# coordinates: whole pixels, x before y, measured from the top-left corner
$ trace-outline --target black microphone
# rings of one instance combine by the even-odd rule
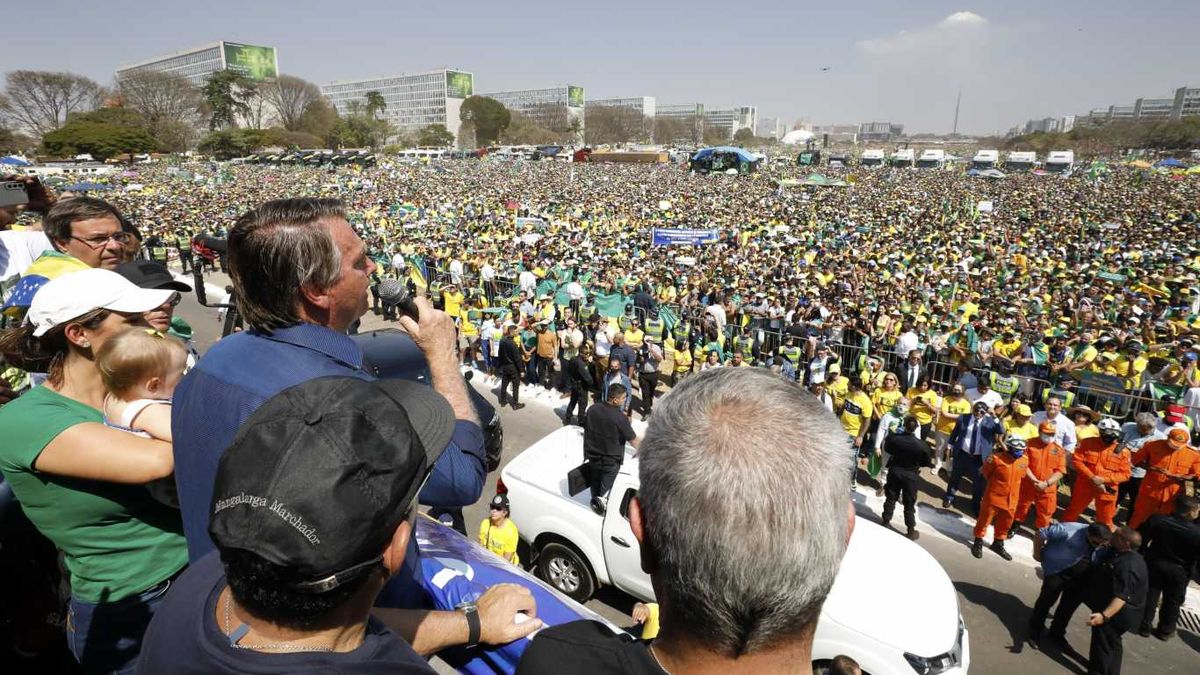
[[[408,316],[414,320],[419,320],[419,312],[415,302],[409,292],[406,284],[396,279],[387,278],[381,281],[378,287],[378,293],[382,302],[397,308],[399,312]]]

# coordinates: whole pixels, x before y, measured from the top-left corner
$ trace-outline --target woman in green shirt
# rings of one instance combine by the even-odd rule
[[[0,469],[31,522],[64,553],[72,591],[67,625],[69,645],[86,672],[133,672],[142,637],[156,604],[188,560],[179,513],[153,499],[144,484],[173,474],[172,445],[106,426],[101,412],[105,391],[93,358],[108,338],[132,326],[147,326],[142,314],[169,301],[170,291],[142,290],[112,271],[94,269],[68,273],[47,283],[36,293],[25,325],[0,333],[0,351],[25,370],[47,373],[45,382],[0,409]]]

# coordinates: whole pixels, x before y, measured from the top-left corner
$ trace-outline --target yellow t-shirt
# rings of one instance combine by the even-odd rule
[[[939,419],[935,427],[936,431],[946,434],[951,434],[957,421],[957,418],[946,417],[945,413],[960,415],[970,413],[972,406],[969,400],[963,397],[956,400],[947,397],[942,400],[940,409],[943,414]]]
[[[1076,436],[1078,442],[1088,438],[1095,438],[1099,436],[1098,427],[1092,423],[1087,425],[1076,425]]]
[[[463,293],[457,291],[452,293],[444,290],[442,294],[444,306],[444,311],[452,317],[459,315],[464,297]]]
[[[673,359],[674,363],[674,371],[677,373],[685,373],[690,371],[692,366],[693,361],[691,352],[686,348],[679,350],[675,350]]]
[[[849,383],[849,379],[845,376],[838,374],[835,378],[826,382],[826,391],[830,396],[834,404],[835,408],[841,407],[847,394]]]
[[[508,554],[512,554],[512,561],[513,565],[519,565],[519,559],[516,553],[519,537],[517,528],[511,519],[507,519],[501,526],[493,526],[490,518],[485,518],[481,523],[479,530],[479,543],[490,551],[502,557]]]
[[[993,352],[1010,359],[1020,354],[1022,347],[1022,342],[1015,339],[1007,342],[1002,340],[998,340],[993,343]]]
[[[460,331],[463,336],[476,336],[479,332],[477,326],[469,318],[469,313],[466,309],[462,309],[459,314],[460,320]]]
[[[1006,434],[1015,433],[1027,441],[1033,439],[1039,435],[1038,427],[1027,420],[1024,424],[1018,424],[1015,418],[1009,417],[1004,420],[1004,427]]]
[[[649,615],[645,620],[642,625],[641,639],[648,640],[656,638],[660,631],[660,607],[658,603],[645,603],[648,610]]]
[[[631,328],[631,329],[624,331],[624,337],[627,344],[635,350],[640,349],[643,345],[645,333],[641,330],[636,330]]]
[[[902,396],[902,392],[898,389],[889,391],[879,388],[874,391],[871,396],[871,401],[875,408],[879,410],[881,415],[891,410]]]
[[[912,413],[916,418],[919,424],[923,425],[927,425],[931,423],[935,414],[938,410],[941,402],[940,398],[934,390],[930,389],[923,393],[919,392],[914,388],[909,390],[906,397],[910,399]],[[918,400],[924,401],[928,407],[917,404]]]
[[[857,436],[863,424],[869,424],[873,410],[873,404],[871,398],[864,392],[860,391],[853,394],[847,394],[843,403],[843,409],[840,417],[843,427],[852,438]]]

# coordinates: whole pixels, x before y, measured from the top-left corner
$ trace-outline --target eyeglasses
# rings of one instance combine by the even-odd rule
[[[169,298],[168,303],[171,307],[175,307],[179,305],[182,300],[182,295],[177,291],[172,294],[173,295]]]
[[[98,249],[107,245],[109,241],[113,241],[123,246],[129,244],[135,239],[132,233],[124,231],[118,231],[107,235],[98,235],[87,238],[82,238],[73,236],[69,237],[83,243],[92,249]]]

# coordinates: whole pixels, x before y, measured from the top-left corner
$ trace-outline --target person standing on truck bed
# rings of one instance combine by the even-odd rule
[[[584,460],[590,464],[591,502],[592,508],[602,516],[606,510],[608,496],[624,458],[624,447],[627,442],[637,448],[639,441],[629,420],[622,412],[629,392],[623,384],[613,383],[608,386],[606,400],[587,409],[584,436]]]

